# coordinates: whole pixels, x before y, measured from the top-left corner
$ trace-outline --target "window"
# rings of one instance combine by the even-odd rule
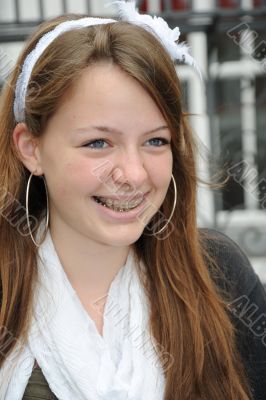
[[[240,46],[236,44],[234,40],[233,41],[231,37],[224,33],[221,33],[214,35],[212,39],[212,45],[215,46],[216,50],[216,58],[219,63],[222,63],[228,61],[235,61],[240,59]]]
[[[190,10],[192,6],[192,4],[191,6],[192,0],[160,0],[160,7],[161,11],[171,10],[175,10],[182,11]],[[147,12],[148,6],[148,0],[142,0],[140,3],[140,10],[144,12]]]
[[[256,94],[256,108],[257,112],[256,116],[257,134],[257,144],[258,152],[257,156],[258,174],[258,179],[259,189],[258,193],[259,197],[259,205],[261,209],[266,209],[266,120],[265,116],[266,104],[266,81],[264,77],[258,77],[256,80],[256,88],[255,86]]]
[[[266,1],[264,0],[253,0],[253,6],[256,7],[260,7],[264,6],[265,8],[266,4]]]
[[[224,8],[238,8],[239,6],[239,1],[237,0],[218,0],[218,6]]]
[[[214,84],[215,108],[215,112],[214,117],[216,121],[217,133],[216,131],[217,139],[215,152],[220,160],[219,164],[226,170],[240,163],[243,158],[243,152],[241,136],[241,121],[240,98],[240,79],[227,79],[225,80],[217,80]],[[244,209],[244,196],[242,188],[232,176],[227,184],[225,189],[222,190],[221,196],[218,200],[216,207],[217,211],[221,210]]]
[[[169,3],[172,10],[179,10],[179,11],[191,9],[191,1],[189,0],[175,0],[165,1],[161,0],[161,9],[163,12],[166,8],[167,10],[167,3]]]
[[[235,36],[238,32],[232,29],[232,35],[220,33],[209,39],[212,64],[210,69],[215,66],[215,75],[211,84],[213,101],[212,124],[213,148],[216,158],[220,157],[220,164],[229,174],[229,182],[216,198],[216,211],[255,210],[266,209],[266,126],[265,109],[266,97],[265,93],[266,85],[265,75],[266,69],[266,40],[265,32],[252,30],[245,31],[241,24],[239,28],[239,37],[235,41]]]

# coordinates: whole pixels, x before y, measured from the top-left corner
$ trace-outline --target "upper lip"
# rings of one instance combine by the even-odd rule
[[[139,194],[135,196],[134,194],[125,196],[126,195],[120,195],[122,196],[116,195],[95,195],[98,197],[102,197],[113,200],[126,201],[135,201],[143,198],[149,193],[147,192],[140,195]]]

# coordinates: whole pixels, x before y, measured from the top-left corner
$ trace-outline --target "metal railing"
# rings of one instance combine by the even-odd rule
[[[20,0],[10,0],[13,1],[15,14],[14,15],[14,23],[21,23],[21,4]],[[44,6],[44,1],[46,0],[36,0],[36,3],[39,10],[39,20],[43,21],[45,19]],[[61,0],[61,6],[62,14],[68,12],[68,7],[67,0]],[[90,11],[90,0],[86,0],[87,8],[87,13],[91,12]],[[0,11],[1,13],[1,8]]]
[[[247,10],[241,7],[243,0],[232,0],[232,4],[234,3],[236,7],[223,7],[223,2],[220,0],[215,0],[215,8],[203,11],[199,8],[193,9],[191,0],[173,1],[175,0],[164,0],[160,3],[162,6],[160,14],[166,19],[170,26],[174,26],[178,25],[184,34],[194,31],[200,30],[209,31],[226,31],[247,15],[251,20],[249,23],[252,30],[254,22],[256,24],[256,30],[265,30],[266,8],[266,0],[254,0],[260,1],[259,6]],[[19,0],[9,0],[9,7],[13,9],[12,20],[6,21],[1,13],[1,0],[0,1],[0,42],[5,42],[24,41],[32,32],[36,26],[46,19],[45,10],[45,0],[36,0],[37,14],[37,18],[26,20],[22,16],[22,2]],[[81,11],[92,15],[93,4],[93,0],[84,0],[85,9]],[[69,12],[69,3],[65,0],[59,1],[61,14]],[[142,0],[138,2],[140,9],[147,8],[148,1]]]

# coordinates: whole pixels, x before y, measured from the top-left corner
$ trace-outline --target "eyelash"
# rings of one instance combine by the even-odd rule
[[[83,147],[88,147],[94,149],[106,149],[102,147],[99,148],[95,147],[90,147],[92,144],[102,142],[108,143],[107,142],[105,139],[101,138],[94,140],[87,143],[82,146]],[[164,138],[159,137],[155,137],[148,140],[149,141],[155,140],[159,140],[163,143],[160,145],[154,147],[161,147],[170,144],[170,141]]]

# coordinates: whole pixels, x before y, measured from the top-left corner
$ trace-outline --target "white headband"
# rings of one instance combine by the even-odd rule
[[[139,13],[134,1],[127,2],[123,1],[114,1],[113,3],[118,5],[118,14],[121,20],[140,26],[152,33],[161,41],[171,57],[173,61],[181,61],[195,67],[200,74],[198,67],[189,52],[189,47],[184,43],[178,43],[180,32],[178,26],[172,30],[168,25],[166,21],[160,17],[152,16]],[[25,119],[25,103],[26,93],[31,74],[35,64],[41,55],[54,39],[63,33],[72,30],[90,26],[117,22],[117,20],[101,18],[86,17],[76,20],[71,20],[60,23],[51,31],[43,35],[33,50],[26,57],[20,74],[17,80],[15,91],[14,110],[14,114],[16,122],[23,122]]]

